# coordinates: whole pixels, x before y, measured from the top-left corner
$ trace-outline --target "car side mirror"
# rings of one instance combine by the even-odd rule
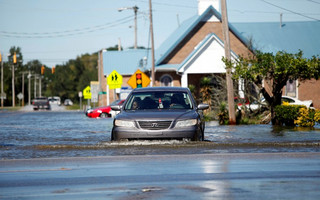
[[[122,105],[113,105],[112,104],[111,109],[115,111],[120,111],[122,107]]]
[[[197,108],[199,110],[205,110],[209,108],[209,105],[207,104],[202,103],[198,105]]]

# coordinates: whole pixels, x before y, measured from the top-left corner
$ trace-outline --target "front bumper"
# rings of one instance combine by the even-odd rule
[[[197,126],[189,126],[191,127],[183,128],[175,128],[160,130],[146,130],[134,128],[128,129],[129,128],[119,127],[113,127],[112,132],[112,134],[113,140],[130,139],[185,139],[183,138],[193,139],[197,133],[199,131],[198,130]]]

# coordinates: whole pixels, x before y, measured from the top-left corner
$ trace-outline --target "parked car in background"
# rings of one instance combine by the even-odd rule
[[[281,100],[283,105],[283,102],[287,102],[291,105],[304,105],[308,108],[313,107],[313,104],[312,100],[307,100],[303,101],[299,100],[296,98],[295,98],[288,96],[282,96],[282,99]]]
[[[248,99],[238,97],[234,97],[235,106],[236,104],[238,108],[240,111],[242,107],[245,106],[248,108],[249,108],[250,103]]]
[[[61,101],[60,97],[56,96],[52,96],[54,97],[48,97],[48,99],[51,105],[52,104],[59,105],[60,106],[61,105]]]
[[[312,100],[308,100],[302,101],[296,98],[288,96],[282,96],[281,101],[282,105],[285,102],[289,103],[291,105],[303,105],[307,107],[308,108],[313,108],[313,104]],[[263,98],[261,101],[261,103],[253,103],[248,105],[248,108],[252,109],[250,110],[255,110],[259,109],[264,106],[267,106],[267,103],[265,99]]]
[[[202,111],[210,107],[206,104],[201,104],[197,105],[189,89],[180,87],[149,87],[145,88],[137,88],[132,91],[123,105],[124,106],[116,105],[111,106],[112,109],[121,112],[115,117],[111,136],[111,140],[131,139],[181,139],[185,138],[197,141],[204,139],[204,134],[205,124],[203,120],[203,115]]]
[[[38,97],[32,100],[33,111],[34,110],[38,110],[43,109],[50,110],[51,107],[49,101],[47,97]]]
[[[88,109],[86,112],[86,116],[87,116],[91,118],[100,118],[98,117],[102,118],[111,117],[111,112],[110,114],[111,108],[111,106],[114,105],[122,105],[125,100],[117,100],[113,102],[110,105],[106,106],[99,107],[91,109]]]
[[[65,107],[66,106],[70,106],[74,104],[73,103],[70,99],[65,99],[64,102]]]

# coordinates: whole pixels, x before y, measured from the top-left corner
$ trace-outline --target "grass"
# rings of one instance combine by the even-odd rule
[[[74,104],[70,106],[66,106],[66,110],[79,110],[80,109],[80,105],[78,104]]]
[[[0,107],[0,111],[17,111],[21,109],[21,106],[11,107],[13,106],[6,106],[4,107]]]

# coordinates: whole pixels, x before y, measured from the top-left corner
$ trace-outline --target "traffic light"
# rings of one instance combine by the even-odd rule
[[[137,88],[142,88],[142,74],[140,73],[136,73],[136,80]]]
[[[56,73],[55,72],[55,67],[53,65],[52,70],[52,74]]]
[[[17,63],[17,59],[16,52],[14,52],[13,59],[13,63],[16,64]]]
[[[0,51],[0,62],[2,62],[2,56]]]
[[[43,76],[45,69],[45,67],[43,65],[41,68],[41,73]]]

